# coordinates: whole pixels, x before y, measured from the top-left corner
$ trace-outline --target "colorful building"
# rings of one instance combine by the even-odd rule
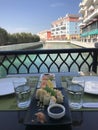
[[[81,34],[81,41],[86,42],[91,42],[95,43],[93,42],[98,42],[98,0],[82,0],[82,1],[79,5],[80,9],[79,12],[81,15],[80,19],[81,23],[80,22]]]
[[[51,28],[51,36],[53,40],[66,40],[75,39],[79,39],[80,37],[80,33],[79,20],[79,16],[78,15],[68,14],[64,17],[57,18],[59,19],[57,20],[53,22],[52,21]]]
[[[39,32],[38,35],[40,38],[40,39],[45,41],[46,40],[51,40],[51,31],[49,30],[46,30]]]

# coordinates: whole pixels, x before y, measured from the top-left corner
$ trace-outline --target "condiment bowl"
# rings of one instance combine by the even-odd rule
[[[50,105],[49,105],[47,109],[48,115],[50,117],[54,119],[58,119],[62,118],[65,114],[66,110],[64,106],[60,104],[55,103]]]

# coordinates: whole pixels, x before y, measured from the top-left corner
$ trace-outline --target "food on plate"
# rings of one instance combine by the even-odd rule
[[[57,89],[56,95],[57,99],[56,97],[58,103],[62,103],[63,101],[63,96],[61,92],[62,91],[58,91]]]
[[[40,88],[45,88],[47,84],[47,80],[42,80],[40,84]]]
[[[57,89],[51,88],[47,86],[44,88],[40,88],[36,90],[36,95],[35,95],[37,100],[38,100],[44,104],[42,105],[49,105],[51,99],[54,103],[62,103],[63,101],[63,97],[64,97],[61,91]]]
[[[41,102],[43,100],[43,96],[47,94],[47,92],[43,89],[37,89],[36,94],[36,99],[39,99]]]
[[[51,96],[50,100],[49,105],[53,104],[57,102],[57,100],[55,96]]]
[[[52,81],[48,79],[47,82],[47,86],[51,87],[52,89],[54,86],[54,85]]]
[[[42,88],[46,88],[44,87],[48,86],[52,88],[54,87],[54,85],[52,81],[48,79],[49,80],[42,80],[40,86]]]
[[[55,96],[51,96],[50,100],[52,100],[55,104],[56,102],[57,101]]]
[[[63,96],[61,95],[59,96],[57,96],[57,103],[63,103]]]
[[[41,76],[40,85],[41,88],[46,88],[44,87],[48,86],[52,88],[54,87],[54,81],[53,83],[54,79],[54,75],[52,74],[45,74]]]
[[[50,87],[47,86],[43,89],[47,92],[51,94],[49,95],[56,96],[56,92],[55,89],[54,89]]]
[[[37,116],[37,121],[41,123],[45,123],[46,121],[46,117],[44,113],[42,112],[38,112],[36,113],[35,114],[36,118]]]
[[[61,91],[57,89],[55,89],[54,84],[54,75],[52,74],[45,74],[41,76],[40,85],[40,86],[36,91],[36,96],[35,94],[36,99],[40,101],[43,105],[49,105],[50,103],[50,101],[56,103],[62,103],[63,101],[63,97],[64,97]]]
[[[47,92],[44,96],[43,103],[43,105],[48,105],[50,101],[51,95],[48,93]]]

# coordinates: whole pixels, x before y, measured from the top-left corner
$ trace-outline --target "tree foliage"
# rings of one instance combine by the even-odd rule
[[[8,34],[6,30],[0,27],[0,45],[3,45],[7,43],[8,41]]]
[[[6,31],[5,29],[1,28],[0,29],[0,45],[5,45],[14,44],[25,43],[36,42],[40,41],[40,37],[38,35],[29,33],[21,32],[23,33],[15,33],[11,34]]]

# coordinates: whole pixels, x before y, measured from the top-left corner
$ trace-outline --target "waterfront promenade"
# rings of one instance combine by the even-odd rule
[[[71,43],[85,48],[95,48],[94,43],[87,42],[75,41],[70,41]]]
[[[70,45],[70,43],[81,47],[88,48],[95,48],[94,43],[83,42],[79,41],[71,40],[70,41],[66,40],[61,40],[63,41],[59,40],[51,41],[47,40],[46,43],[51,42],[61,42],[65,43],[63,42],[68,43],[68,41]]]

